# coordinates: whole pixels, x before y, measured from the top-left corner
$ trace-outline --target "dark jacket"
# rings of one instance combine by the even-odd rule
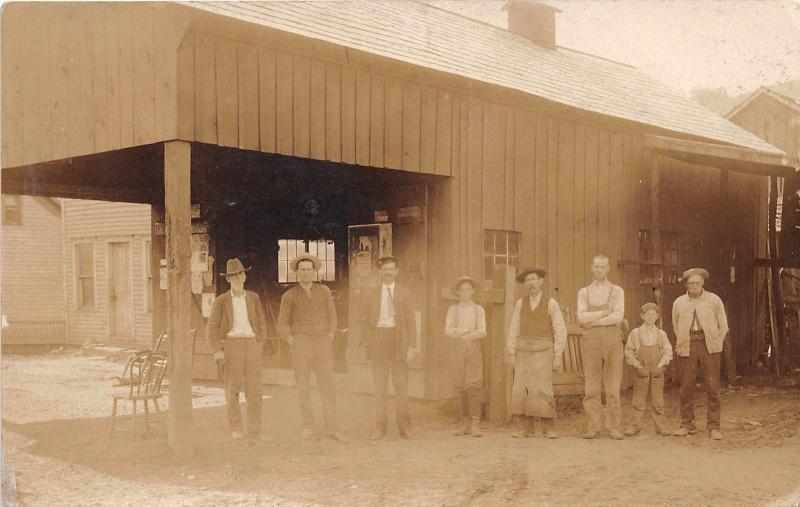
[[[221,350],[226,338],[233,325],[233,305],[231,292],[229,291],[216,297],[212,305],[209,319],[206,326],[206,334],[209,345],[213,351]],[[245,294],[248,317],[251,326],[255,335],[256,340],[263,343],[267,336],[267,327],[260,299],[257,293],[245,290]]]
[[[395,283],[393,298],[395,310],[396,337],[399,345],[395,348],[397,355],[397,359],[405,360],[408,349],[416,345],[416,323],[414,311],[417,309],[411,291]],[[380,314],[380,309],[383,284],[376,288],[369,289],[366,315],[362,317],[363,335],[369,337],[370,347],[374,341]]]
[[[311,288],[310,295],[306,295],[305,290],[298,284],[287,290],[282,296],[277,328],[281,338],[287,341],[299,335],[316,337],[322,335],[328,335],[333,337],[337,329],[337,317],[335,305],[329,288],[323,284],[314,283]]]

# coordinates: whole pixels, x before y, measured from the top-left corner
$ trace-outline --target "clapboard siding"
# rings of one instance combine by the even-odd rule
[[[42,204],[38,198],[21,196],[22,223],[18,225],[2,225],[2,312],[10,326],[2,331],[4,343],[63,343],[65,312],[62,259],[63,237],[60,213]]]
[[[113,242],[125,242],[129,244],[129,256],[131,297],[134,339],[139,343],[150,344],[152,332],[152,312],[147,312],[146,285],[144,256],[145,241],[150,241],[150,206],[146,205],[69,199],[64,201],[65,258],[66,292],[70,340],[75,343],[82,343],[86,341],[101,341],[109,339],[108,256],[108,243]],[[75,244],[90,243],[94,245],[96,306],[92,308],[77,308]]]
[[[175,55],[190,17],[165,4],[156,3],[115,5],[113,9],[102,3],[25,3],[6,6],[2,16],[2,86],[3,90],[2,123],[2,167],[11,167],[147,144],[177,137],[177,72]]]

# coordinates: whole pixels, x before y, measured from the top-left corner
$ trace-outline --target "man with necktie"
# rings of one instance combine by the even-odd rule
[[[419,353],[419,347],[416,326],[414,302],[410,291],[395,282],[399,269],[399,261],[392,256],[379,259],[381,285],[370,295],[367,307],[367,314],[362,320],[364,335],[369,337],[369,345],[371,353],[376,406],[375,425],[372,440],[379,440],[387,435],[387,412],[388,406],[387,393],[389,376],[391,375],[396,397],[396,412],[398,431],[401,438],[409,438],[410,415],[408,403],[408,364]]]

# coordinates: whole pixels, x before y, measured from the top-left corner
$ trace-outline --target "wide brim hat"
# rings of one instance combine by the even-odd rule
[[[472,278],[468,276],[461,276],[451,287],[451,292],[456,294],[461,284],[467,282],[471,284],[472,288],[476,290],[478,289],[478,285],[477,281]]]
[[[397,258],[393,256],[385,256],[378,259],[377,264],[380,268],[384,263],[390,262],[394,263],[396,267],[399,266],[399,262]]]
[[[231,258],[233,259],[228,259],[225,273],[220,273],[220,275],[226,276],[230,276],[236,274],[240,272],[244,272],[248,271],[252,268],[250,267],[245,268],[241,262],[238,258]]]
[[[659,306],[655,303],[651,302],[647,302],[641,306],[640,313],[640,314],[644,314],[646,312],[650,310],[654,310],[660,314],[660,310]]]
[[[546,278],[546,270],[542,268],[536,267],[526,267],[517,275],[516,280],[519,283],[523,283],[528,274],[534,273],[536,274],[541,278]]]
[[[681,280],[686,281],[689,277],[694,276],[701,276],[706,281],[710,276],[708,271],[702,268],[692,268],[683,272]]]
[[[305,261],[310,261],[313,263],[313,267],[315,271],[320,269],[321,265],[320,259],[311,254],[305,253],[299,255],[293,259],[290,263],[290,268],[293,272],[297,270],[298,262]]]

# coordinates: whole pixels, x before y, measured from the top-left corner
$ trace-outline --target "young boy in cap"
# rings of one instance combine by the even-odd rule
[[[647,395],[649,390],[651,414],[657,433],[661,435],[670,435],[666,428],[663,393],[664,381],[664,368],[672,359],[673,354],[671,345],[665,332],[656,326],[656,322],[660,315],[660,309],[654,302],[644,304],[641,308],[641,316],[643,323],[640,327],[633,329],[629,334],[624,351],[626,362],[636,369],[633,391],[633,418],[630,425],[625,431],[625,435],[632,436],[640,432],[642,418],[646,410]]]
[[[477,283],[467,275],[457,280],[452,289],[459,299],[459,303],[450,306],[446,315],[445,335],[451,339],[452,347],[452,363],[453,387],[460,402],[464,425],[453,433],[457,436],[471,435],[475,437],[483,437],[479,424],[481,415],[479,394],[483,381],[483,365],[482,340],[486,335],[485,309],[473,301]]]

